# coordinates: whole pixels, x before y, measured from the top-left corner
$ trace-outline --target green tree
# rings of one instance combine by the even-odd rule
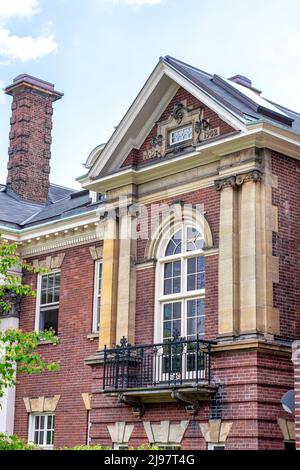
[[[28,374],[40,373],[46,370],[50,371],[57,370],[59,366],[54,363],[47,363],[37,351],[37,347],[41,341],[49,341],[55,344],[59,341],[52,331],[38,332],[24,332],[20,330],[9,329],[5,331],[0,331],[0,398],[4,395],[5,389],[12,387],[16,384],[16,375],[15,373],[17,365],[17,373],[24,372]],[[25,296],[31,296],[35,297],[36,293],[30,285],[23,283],[22,277],[15,268],[19,266],[20,270],[34,273],[42,272],[29,264],[21,259],[17,252],[17,248],[16,244],[10,243],[6,243],[0,240],[0,319],[10,312],[12,306],[15,301]]]

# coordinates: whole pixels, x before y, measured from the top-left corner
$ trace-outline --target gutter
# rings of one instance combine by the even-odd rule
[[[35,225],[31,227],[18,230],[19,229],[14,229],[1,225],[0,226],[0,232],[7,232],[16,234],[20,235],[24,233],[27,233],[33,230],[41,228],[50,226],[60,222],[70,221],[83,216],[83,214],[77,214],[75,215],[66,217],[62,219],[58,219],[54,221],[43,223],[44,224]],[[97,213],[97,209],[92,211],[85,213],[89,215],[95,214]]]

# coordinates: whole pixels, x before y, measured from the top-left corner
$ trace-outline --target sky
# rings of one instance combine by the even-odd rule
[[[212,1],[198,0],[0,0],[0,88],[9,85],[18,74],[27,73],[54,83],[57,90],[65,94],[64,98],[54,104],[54,123],[51,168],[51,181],[61,185],[79,188],[74,179],[87,171],[82,167],[93,147],[107,141],[155,66],[160,56],[170,55],[187,62],[205,71],[229,77],[239,73],[252,79],[253,85],[262,90],[264,96],[292,109],[300,111],[300,0],[290,0],[286,3],[281,0],[216,0]],[[11,97],[0,93],[0,182],[5,182],[6,172]]]

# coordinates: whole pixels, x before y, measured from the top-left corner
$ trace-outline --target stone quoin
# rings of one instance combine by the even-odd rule
[[[35,266],[47,269],[41,274],[24,273],[24,281],[37,289],[37,298],[23,298],[20,307],[1,317],[1,328],[20,328],[25,331],[55,328],[60,344],[41,344],[38,349],[45,359],[60,363],[60,370],[31,376],[19,374],[16,388],[5,393],[0,411],[0,432],[12,433],[48,449],[96,443],[119,450],[151,444],[163,449],[236,450],[300,449],[299,416],[300,257],[299,252],[300,210],[298,202],[300,183],[300,115],[266,99],[248,78],[238,75],[229,79],[209,74],[167,55],[161,58],[142,90],[108,142],[95,148],[85,163],[86,174],[78,179],[82,188],[78,191],[50,183],[51,139],[53,103],[63,97],[52,84],[28,75],[20,75],[4,91],[13,97],[7,180],[0,188],[0,231],[4,239],[17,243],[22,257]],[[295,392],[295,416],[286,412],[281,405],[282,395],[294,388]]]

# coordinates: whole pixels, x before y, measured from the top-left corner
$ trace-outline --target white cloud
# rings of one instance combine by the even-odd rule
[[[52,33],[52,22],[45,23],[39,36],[35,37],[30,35],[26,36],[20,36],[13,34],[7,26],[13,19],[20,18],[29,19],[39,11],[40,0],[0,0],[0,57],[7,61],[3,63],[8,63],[13,60],[18,60],[25,62],[38,59],[57,50],[57,44]]]
[[[16,17],[21,17],[28,18],[34,15],[38,10],[39,4],[39,0],[0,0],[0,21],[7,20]]]
[[[36,38],[28,36],[21,37],[10,34],[9,30],[1,28],[0,31],[0,56],[13,60],[18,60],[25,62],[38,59],[57,50],[57,44],[53,36],[41,36]]]

